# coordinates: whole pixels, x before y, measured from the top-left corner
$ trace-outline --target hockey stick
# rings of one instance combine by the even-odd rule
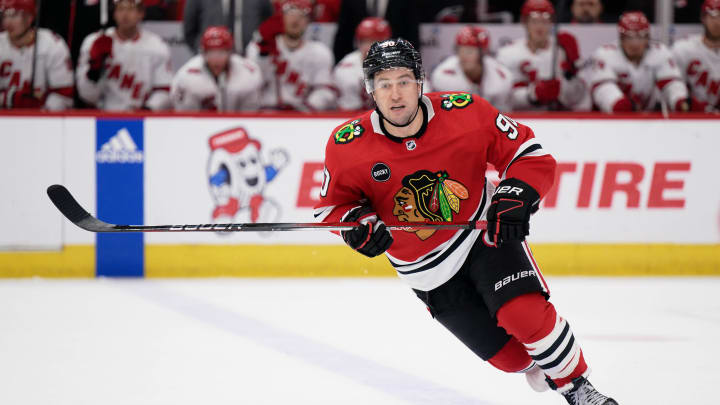
[[[37,58],[39,43],[40,14],[42,10],[42,0],[37,0],[36,5],[36,15],[34,23],[34,39],[33,52],[31,66],[31,92],[35,97],[36,80]]]
[[[343,231],[355,229],[360,224],[352,222],[318,223],[242,223],[179,225],[121,225],[111,224],[100,220],[91,215],[81,206],[63,185],[52,185],[47,188],[47,193],[53,203],[65,217],[79,227],[91,232],[234,232],[319,230],[332,231]],[[486,221],[472,221],[464,223],[420,223],[386,224],[387,228],[393,230],[427,229],[446,230],[479,230],[486,229]]]
[[[564,14],[567,4],[567,0],[559,0],[556,9],[556,13],[555,20],[553,24],[552,35],[554,40],[551,57],[551,65],[552,79],[558,79],[558,71],[557,67],[559,55],[559,45],[558,40],[559,26],[561,18]],[[560,110],[560,105],[559,101],[555,101],[550,106],[551,111],[556,111]]]

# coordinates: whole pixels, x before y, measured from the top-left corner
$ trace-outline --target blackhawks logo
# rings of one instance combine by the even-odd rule
[[[340,128],[334,135],[336,145],[337,144],[346,144],[351,142],[357,137],[361,136],[365,129],[359,124],[361,120],[357,119],[359,120],[354,120]]]
[[[427,170],[420,170],[402,178],[402,187],[395,195],[393,213],[401,222],[452,222],[454,213],[459,214],[461,201],[469,198],[469,193],[466,187],[458,181],[450,179],[448,173],[444,171],[431,172]],[[429,238],[436,231],[432,229],[409,229],[408,232],[414,232],[422,240]]]
[[[454,108],[464,108],[473,102],[472,94],[466,93],[456,93],[454,94],[446,94],[442,96],[443,99],[441,103],[441,107],[446,110],[450,110]]]

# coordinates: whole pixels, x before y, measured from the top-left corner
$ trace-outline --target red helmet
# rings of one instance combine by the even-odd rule
[[[627,35],[632,34],[644,36],[649,35],[650,27],[649,21],[643,13],[639,11],[634,11],[630,12],[625,12],[619,17],[618,30],[621,35]]]
[[[363,19],[357,27],[355,33],[355,39],[358,41],[366,40],[381,41],[388,39],[392,36],[389,24],[386,20],[378,17],[369,17],[364,19]]]
[[[313,5],[310,0],[285,0],[280,2],[282,11],[286,12],[290,10],[295,9],[300,11],[306,15],[310,15],[312,11]]]
[[[479,27],[466,26],[459,30],[455,39],[456,45],[461,46],[471,46],[480,48],[485,51],[489,50],[490,37],[488,31],[483,28]]]
[[[225,26],[210,26],[203,33],[201,41],[201,47],[203,51],[216,49],[227,50],[232,50],[234,47],[234,42],[231,34]]]
[[[720,13],[720,0],[704,0],[703,4],[701,9],[703,14],[709,13],[714,15]]]
[[[547,0],[527,0],[523,5],[521,11],[521,17],[527,17],[533,13],[546,13],[552,16],[555,12],[553,5]]]
[[[24,11],[33,16],[37,15],[36,14],[36,6],[34,0],[0,0],[0,11],[11,10],[20,10]]]

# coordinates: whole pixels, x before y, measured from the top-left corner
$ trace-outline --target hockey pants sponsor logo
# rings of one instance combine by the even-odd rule
[[[495,283],[495,291],[497,291],[504,286],[514,281],[518,280],[522,278],[531,277],[529,276],[536,277],[537,275],[535,270],[524,271],[518,272],[510,276],[508,276],[499,281]]]

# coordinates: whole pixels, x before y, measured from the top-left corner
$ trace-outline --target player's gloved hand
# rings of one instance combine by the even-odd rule
[[[282,13],[276,13],[260,24],[258,31],[260,37],[258,43],[260,54],[261,56],[276,55],[279,53],[277,48],[276,39],[277,36],[285,32],[283,17]]]
[[[550,79],[548,80],[541,80],[531,85],[530,94],[530,101],[536,104],[548,104],[557,101],[560,93],[560,81],[556,79]]]
[[[341,231],[341,234],[346,244],[360,253],[368,257],[374,257],[384,252],[390,247],[393,242],[393,238],[390,232],[382,221],[377,218],[377,214],[369,207],[365,206],[360,206],[352,209],[343,219],[344,222],[359,222],[361,226],[349,231]]]
[[[632,102],[629,98],[624,96],[617,101],[615,103],[612,108],[612,112],[614,113],[631,112],[634,110],[634,106]]]
[[[577,64],[580,58],[579,46],[576,39],[572,34],[565,32],[559,32],[557,35],[558,46],[562,48],[565,54],[565,59],[561,65],[564,75],[567,80],[571,80],[577,73]]]
[[[529,233],[529,215],[537,210],[540,197],[537,191],[528,184],[515,178],[510,178],[499,183],[491,201],[487,216],[487,232],[490,240],[498,244],[506,241],[517,240],[523,241]]]
[[[113,42],[112,38],[103,33],[94,40],[91,46],[89,54],[89,69],[87,73],[87,76],[90,80],[97,81],[101,75],[105,62],[108,57],[112,57],[112,50]]]
[[[41,108],[44,104],[42,100],[35,97],[32,90],[28,85],[22,88],[14,91],[10,89],[7,95],[10,102],[8,106],[9,108],[26,109],[37,109]]]

